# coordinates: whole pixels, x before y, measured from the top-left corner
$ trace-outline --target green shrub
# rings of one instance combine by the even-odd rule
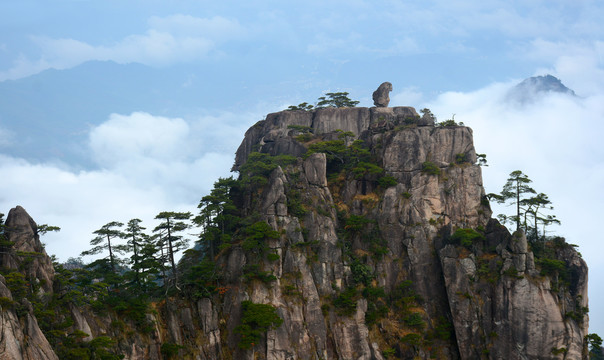
[[[358,296],[357,290],[353,287],[349,287],[341,293],[339,295],[333,302],[334,307],[336,307],[338,314],[342,315],[349,316],[353,315],[356,311],[357,303],[357,294]]]
[[[518,270],[513,266],[509,268],[503,273],[503,274],[512,278],[519,279],[523,278],[523,276],[518,274]]]
[[[429,175],[440,175],[441,173],[441,169],[434,163],[430,161],[427,161],[422,164],[422,172]]]
[[[567,270],[565,261],[555,259],[547,258],[541,258],[543,259],[538,259],[537,264],[540,266],[541,270],[540,274],[543,276],[552,276],[558,274],[565,273]]]
[[[401,342],[409,346],[417,346],[421,345],[422,341],[423,340],[421,335],[416,333],[410,333],[408,334],[407,334],[401,338]]]
[[[272,156],[268,154],[256,152],[251,152],[247,160],[240,168],[240,172],[242,179],[242,183],[257,187],[265,185],[268,181],[268,177],[273,170],[280,166],[284,166],[295,163],[297,161],[296,157],[289,155],[284,155]]]
[[[369,175],[377,175],[383,173],[384,169],[372,163],[366,162],[359,162],[356,166],[351,169],[355,177],[355,179],[360,180]]]
[[[363,284],[368,287],[374,277],[371,270],[369,266],[362,263],[358,260],[354,259],[350,266],[353,279],[354,283],[359,284]]]
[[[424,328],[426,324],[422,317],[423,316],[419,313],[412,313],[404,320],[405,324],[411,327],[420,328]]]
[[[346,219],[344,228],[347,233],[351,234],[355,233],[359,233],[364,230],[365,230],[368,224],[373,222],[372,220],[368,219],[364,216],[360,215],[352,215]]]
[[[308,211],[307,211],[302,203],[301,195],[299,190],[295,189],[290,189],[287,193],[287,203],[288,213],[296,217],[300,218],[306,215]]]
[[[451,238],[451,242],[455,244],[461,245],[467,248],[471,247],[475,241],[484,240],[484,236],[475,230],[470,228],[460,228],[455,231]]]
[[[389,357],[394,357],[396,354],[396,350],[393,348],[389,348],[382,350],[382,355],[387,359],[391,358]]]
[[[7,309],[7,308],[11,308],[15,305],[15,301],[7,297],[0,297],[0,309],[1,307],[3,311]]]
[[[437,319],[437,323],[433,331],[436,338],[443,340],[448,340],[452,337],[453,333],[453,327],[452,323],[442,316],[441,316]]]
[[[297,105],[291,105],[285,110],[290,111],[310,111],[313,109],[313,105],[304,102]],[[299,125],[291,125],[287,127],[292,127],[297,126]]]
[[[273,281],[277,279],[273,274],[266,271],[261,271],[259,264],[250,264],[244,266],[243,271],[243,276],[244,280],[249,281],[256,279],[266,284],[268,284]]]
[[[249,226],[244,229],[246,236],[245,240],[242,243],[242,247],[246,252],[250,252],[256,254],[264,254],[268,248],[267,241],[271,239],[279,239],[279,233],[271,228],[267,223],[263,221],[259,221]]]
[[[563,347],[559,348],[552,348],[551,352],[553,355],[557,355],[566,354],[568,352],[567,348]]]
[[[312,128],[308,126],[298,125],[288,125],[287,128],[290,129],[300,132],[304,133],[308,133],[312,131]]]
[[[179,350],[183,348],[183,346],[177,344],[171,343],[163,343],[160,348],[160,350],[163,356],[167,359],[172,359],[178,355]]]
[[[376,303],[371,302],[367,304],[367,310],[365,314],[365,321],[366,325],[370,326],[376,323],[380,319],[386,317],[389,311],[389,307],[382,302]]]
[[[395,178],[389,175],[386,175],[379,178],[378,181],[379,186],[385,189],[394,186],[396,186],[398,182]]]
[[[469,163],[469,155],[466,153],[460,153],[456,154],[455,162],[456,164],[460,164]]]
[[[235,328],[235,333],[240,334],[240,340],[238,343],[238,347],[242,349],[250,349],[259,343],[262,335],[270,329],[278,328],[283,323],[283,319],[279,317],[275,307],[269,304],[257,304],[250,301],[241,301],[242,309],[241,324]]]
[[[295,136],[295,140],[303,143],[311,141],[313,138],[314,140],[314,134],[310,133],[305,133]]]

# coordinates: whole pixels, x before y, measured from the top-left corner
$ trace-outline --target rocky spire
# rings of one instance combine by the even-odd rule
[[[19,270],[30,278],[40,282],[42,289],[46,292],[52,291],[52,283],[54,276],[54,271],[52,263],[39,239],[38,228],[36,223],[22,206],[17,206],[9,211],[5,224],[5,232],[8,242],[12,244],[1,254],[0,261],[0,265],[5,268]],[[27,259],[28,264],[20,269],[20,265]]]
[[[377,107],[387,107],[390,101],[389,94],[392,90],[392,84],[389,82],[384,82],[379,86],[377,90],[373,92],[373,96],[374,104]]]

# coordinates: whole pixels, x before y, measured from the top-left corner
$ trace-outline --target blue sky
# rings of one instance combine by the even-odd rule
[[[267,114],[304,101],[312,103],[327,91],[346,91],[363,106],[372,106],[371,93],[383,80],[394,83],[391,104],[430,108],[442,121],[453,116],[473,128],[477,152],[486,153],[490,166],[482,171],[487,192],[499,192],[509,173],[519,168],[532,178],[536,189],[549,195],[563,224],[554,230],[578,246],[590,268],[591,332],[604,333],[604,308],[597,303],[604,295],[602,249],[602,236],[595,229],[604,199],[604,149],[599,138],[604,124],[604,2],[592,0],[454,1],[242,1],[62,0],[47,1],[9,0],[0,2],[0,155],[1,187],[0,212],[20,204],[39,222],[62,226],[61,234],[46,235],[47,250],[65,260],[87,248],[92,232],[108,222],[138,217],[150,221],[161,210],[193,210],[219,176],[228,176],[234,152],[247,128]],[[526,77],[547,74],[557,76],[579,96],[548,95],[522,106],[505,102],[506,91]]]

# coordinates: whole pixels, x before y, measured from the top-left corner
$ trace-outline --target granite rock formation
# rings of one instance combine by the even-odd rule
[[[144,332],[112,313],[99,315],[84,307],[71,307],[72,328],[95,337],[107,334],[118,341],[114,349],[129,359],[163,359],[162,344],[179,344],[178,357],[184,359],[433,359],[585,359],[584,337],[587,333],[587,267],[574,248],[560,239],[552,250],[565,272],[546,272],[522,233],[511,234],[493,218],[486,198],[470,128],[461,126],[436,127],[410,107],[379,107],[287,111],[270,114],[248,130],[237,152],[233,169],[239,172],[254,151],[271,155],[292,155],[295,160],[272,170],[258,186],[241,190],[236,200],[242,216],[267,223],[279,235],[265,238],[267,248],[276,255],[271,260],[246,251],[239,238],[226,245],[215,259],[226,292],[199,299],[176,296],[153,304],[155,311],[147,315],[154,327]],[[13,310],[3,311],[3,335],[0,346],[8,355],[3,358],[54,359],[30,312],[18,317]],[[242,336],[235,330],[241,322],[243,301],[273,305],[283,324],[265,333],[259,343],[248,349],[237,346]],[[18,207],[10,223],[9,238],[23,248],[39,251],[35,223]],[[30,275],[52,282],[52,272],[43,260]],[[246,266],[256,265],[269,276],[261,280],[244,277]],[[20,334],[26,334],[41,350],[42,354],[29,355]],[[0,279],[0,295],[10,299],[10,294]],[[306,152],[322,144],[331,146],[326,151]],[[125,325],[113,326],[119,320]]]
[[[384,82],[373,93],[372,97],[374,102],[375,107],[387,107],[390,101],[389,94],[392,90],[392,84],[389,82]]]

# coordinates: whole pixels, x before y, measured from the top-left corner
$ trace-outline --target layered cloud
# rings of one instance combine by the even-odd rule
[[[21,159],[0,155],[0,172],[11,176],[0,176],[0,188],[7,189],[0,197],[1,211],[6,213],[12,206],[21,205],[40,223],[48,223],[62,227],[62,232],[55,234],[47,234],[43,240],[47,243],[47,251],[64,260],[87,249],[92,232],[111,220],[126,222],[132,218],[141,218],[151,230],[154,225],[153,216],[162,211],[195,211],[199,199],[208,192],[219,177],[229,176],[235,150],[247,128],[259,117],[255,114],[235,114],[227,113],[190,119],[160,117],[141,112],[136,112],[128,115],[113,114],[103,123],[91,130],[89,136],[89,150],[94,160],[99,166],[97,170],[75,171],[64,164],[43,163],[35,164]]]
[[[64,38],[54,38],[46,36],[31,36],[31,40],[37,45],[41,56],[36,60],[21,54],[15,60],[12,67],[4,72],[0,72],[0,80],[19,78],[34,74],[49,68],[62,69],[71,68],[84,62],[94,60],[105,61],[109,60],[119,63],[130,63],[135,62],[153,66],[162,66],[198,60],[214,55],[219,55],[220,51],[218,47],[223,42],[245,36],[245,30],[238,21],[218,16],[207,18],[200,18],[187,15],[173,15],[165,17],[152,16],[148,21],[148,29],[142,34],[132,34],[112,43],[104,44],[91,44],[84,39]]]

